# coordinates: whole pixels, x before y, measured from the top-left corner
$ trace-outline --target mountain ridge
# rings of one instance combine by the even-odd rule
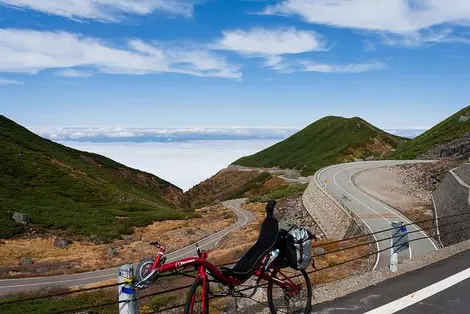
[[[71,231],[71,233],[106,239],[110,239],[132,232],[134,226],[143,226],[158,220],[182,218],[192,213],[182,209],[188,207],[182,190],[174,185],[154,175],[125,166],[101,155],[76,150],[40,137],[4,116],[0,115],[0,158],[0,237],[9,237],[23,232],[25,228],[11,221],[11,212],[22,212],[31,217],[33,224],[41,227]]]
[[[411,159],[416,158],[420,155],[426,153],[430,150],[440,145],[448,143],[463,137],[465,135],[470,133],[470,105],[469,105],[443,120],[427,131],[401,146],[397,151],[391,154],[391,158],[400,159]]]
[[[335,116],[327,116],[316,121],[283,141],[253,155],[240,158],[232,164],[237,165],[259,167],[276,167],[300,170],[303,175],[310,175],[320,168],[336,163],[371,157],[380,158],[408,140],[385,132],[359,117],[347,118]]]

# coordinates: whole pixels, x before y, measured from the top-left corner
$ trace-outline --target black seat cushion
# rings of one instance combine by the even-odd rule
[[[232,276],[242,281],[246,280],[253,275],[257,265],[261,260],[263,256],[273,249],[276,243],[278,232],[278,221],[273,217],[264,220],[261,226],[259,235],[257,241],[237,263],[232,269],[224,267],[221,268],[222,273],[228,276]]]

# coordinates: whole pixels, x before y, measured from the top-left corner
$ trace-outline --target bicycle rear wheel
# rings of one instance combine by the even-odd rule
[[[203,294],[203,282],[201,278],[198,278],[191,287],[188,294],[186,303],[185,308],[184,314],[209,314],[208,305],[208,288],[206,285],[205,293],[204,302],[202,298]]]
[[[273,277],[285,282],[289,282],[295,284],[299,288],[299,292],[288,291],[277,285],[272,281],[269,282],[267,292],[268,303],[271,313],[311,313],[312,304],[312,289],[310,280],[305,270],[296,270],[289,268],[287,268],[280,271],[273,271],[272,276]]]

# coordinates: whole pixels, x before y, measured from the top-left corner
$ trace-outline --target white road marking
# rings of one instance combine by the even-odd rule
[[[404,309],[410,306],[430,297],[455,285],[469,278],[470,278],[470,268],[469,268],[429,286],[382,306],[367,312],[364,314],[373,314],[394,313]]]
[[[81,278],[58,281],[45,282],[26,284],[15,285],[5,286],[1,286],[0,288],[4,289],[5,288],[23,287],[30,286],[34,286],[50,284],[57,284],[71,282],[83,281],[91,279],[95,279],[102,278],[111,277],[115,278],[117,276],[114,274],[112,275],[105,275],[90,277],[85,278]]]

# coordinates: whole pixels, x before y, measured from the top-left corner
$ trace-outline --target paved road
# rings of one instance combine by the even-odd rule
[[[470,289],[470,271],[469,267],[470,251],[466,251],[436,263],[406,274],[396,277],[341,298],[314,306],[311,312],[321,314],[341,314],[345,313],[352,314],[384,314],[388,313],[417,314],[470,313],[470,300],[468,296]]]
[[[16,292],[36,290],[52,287],[75,287],[89,285],[116,278],[117,277],[118,267],[104,270],[68,275],[18,279],[0,280],[0,294],[14,293]],[[245,201],[244,200],[232,200],[224,202],[223,205],[232,210],[237,216],[237,221],[232,225],[198,242],[201,249],[208,249],[213,248],[220,239],[227,234],[255,220],[257,218],[252,214],[239,206]],[[168,261],[172,261],[186,257],[192,256],[196,254],[194,244],[181,249],[167,254]]]
[[[362,191],[355,184],[353,179],[356,174],[362,171],[375,168],[394,165],[419,162],[420,161],[374,161],[372,162],[359,162],[336,165],[321,170],[317,172],[314,179],[328,190],[350,210],[355,213],[371,232],[374,232],[391,228],[391,222],[394,220],[399,220],[409,224],[411,222],[406,217],[393,208],[383,203]],[[433,240],[428,239],[411,242],[409,252],[401,252],[400,259],[415,257],[438,249],[438,247]],[[391,246],[391,240],[382,240],[391,237],[390,231],[375,235],[375,239],[379,250],[385,249]],[[378,254],[374,268],[381,267],[387,267],[389,263],[390,250]],[[427,236],[422,230],[409,235],[410,240]],[[416,226],[407,226],[409,232],[421,230]]]

